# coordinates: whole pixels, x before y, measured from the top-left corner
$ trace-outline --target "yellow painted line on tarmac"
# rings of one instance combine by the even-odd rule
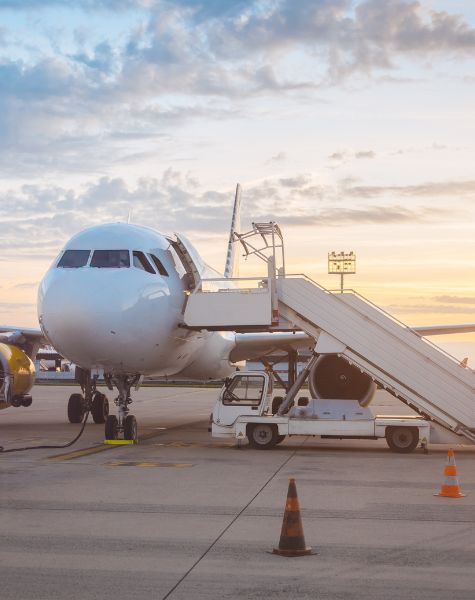
[[[167,442],[163,443],[157,443],[153,444],[154,447],[173,448],[235,448],[237,444],[233,443],[211,443],[189,442]]]
[[[129,445],[138,444],[138,440],[131,440],[118,439],[114,440],[104,440],[103,444],[108,445]]]
[[[117,460],[106,463],[106,466],[113,467],[120,467],[129,466],[145,468],[156,468],[160,467],[171,468],[187,468],[195,466],[191,463],[169,463],[165,462],[145,461],[134,461]]]
[[[108,446],[102,445],[100,446],[96,446],[61,454],[48,457],[49,460],[60,462],[75,459],[109,450],[114,448],[117,446]]]

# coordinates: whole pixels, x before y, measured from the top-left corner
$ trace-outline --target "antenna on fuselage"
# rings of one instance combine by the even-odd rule
[[[237,245],[234,234],[239,231],[241,224],[240,218],[241,198],[241,187],[239,183],[236,186],[235,197],[228,244],[224,274],[225,278],[238,277],[239,275],[239,255]]]
[[[128,224],[130,224],[132,215],[132,210],[131,208],[128,212],[127,223]]]

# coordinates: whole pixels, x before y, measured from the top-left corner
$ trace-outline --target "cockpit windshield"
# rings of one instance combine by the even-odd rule
[[[57,266],[63,268],[77,268],[86,266],[90,254],[90,250],[66,250],[59,261]]]
[[[130,258],[128,250],[95,250],[90,265],[91,267],[104,268],[125,268],[130,267]]]

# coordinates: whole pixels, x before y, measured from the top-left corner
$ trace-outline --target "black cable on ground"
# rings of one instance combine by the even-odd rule
[[[90,412],[91,411],[87,411],[83,421],[81,429],[76,437],[71,441],[65,444],[57,445],[44,445],[24,447],[8,449],[4,449],[1,445],[0,448],[0,453],[2,454],[16,452],[31,450],[44,449],[60,449],[69,447],[73,445],[81,436],[85,428]]]
[[[233,518],[230,522],[221,532],[193,564],[170,590],[163,596],[162,600],[167,600],[169,597],[188,576],[224,535],[236,521],[245,511],[259,495],[276,476],[288,463],[292,459],[303,444],[308,439],[305,437],[302,443],[291,454],[276,470],[260,488],[257,492],[237,514]]]

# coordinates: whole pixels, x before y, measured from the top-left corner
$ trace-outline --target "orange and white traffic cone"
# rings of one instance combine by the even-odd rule
[[[433,495],[443,497],[458,498],[466,496],[461,491],[457,476],[457,473],[455,461],[454,452],[451,447],[448,451],[447,463],[444,470],[445,482],[442,484],[440,492]]]
[[[311,547],[306,546],[300,512],[299,502],[296,488],[295,479],[290,479],[280,539],[279,543],[279,547],[274,549],[273,553],[281,556],[294,557],[316,554]]]

